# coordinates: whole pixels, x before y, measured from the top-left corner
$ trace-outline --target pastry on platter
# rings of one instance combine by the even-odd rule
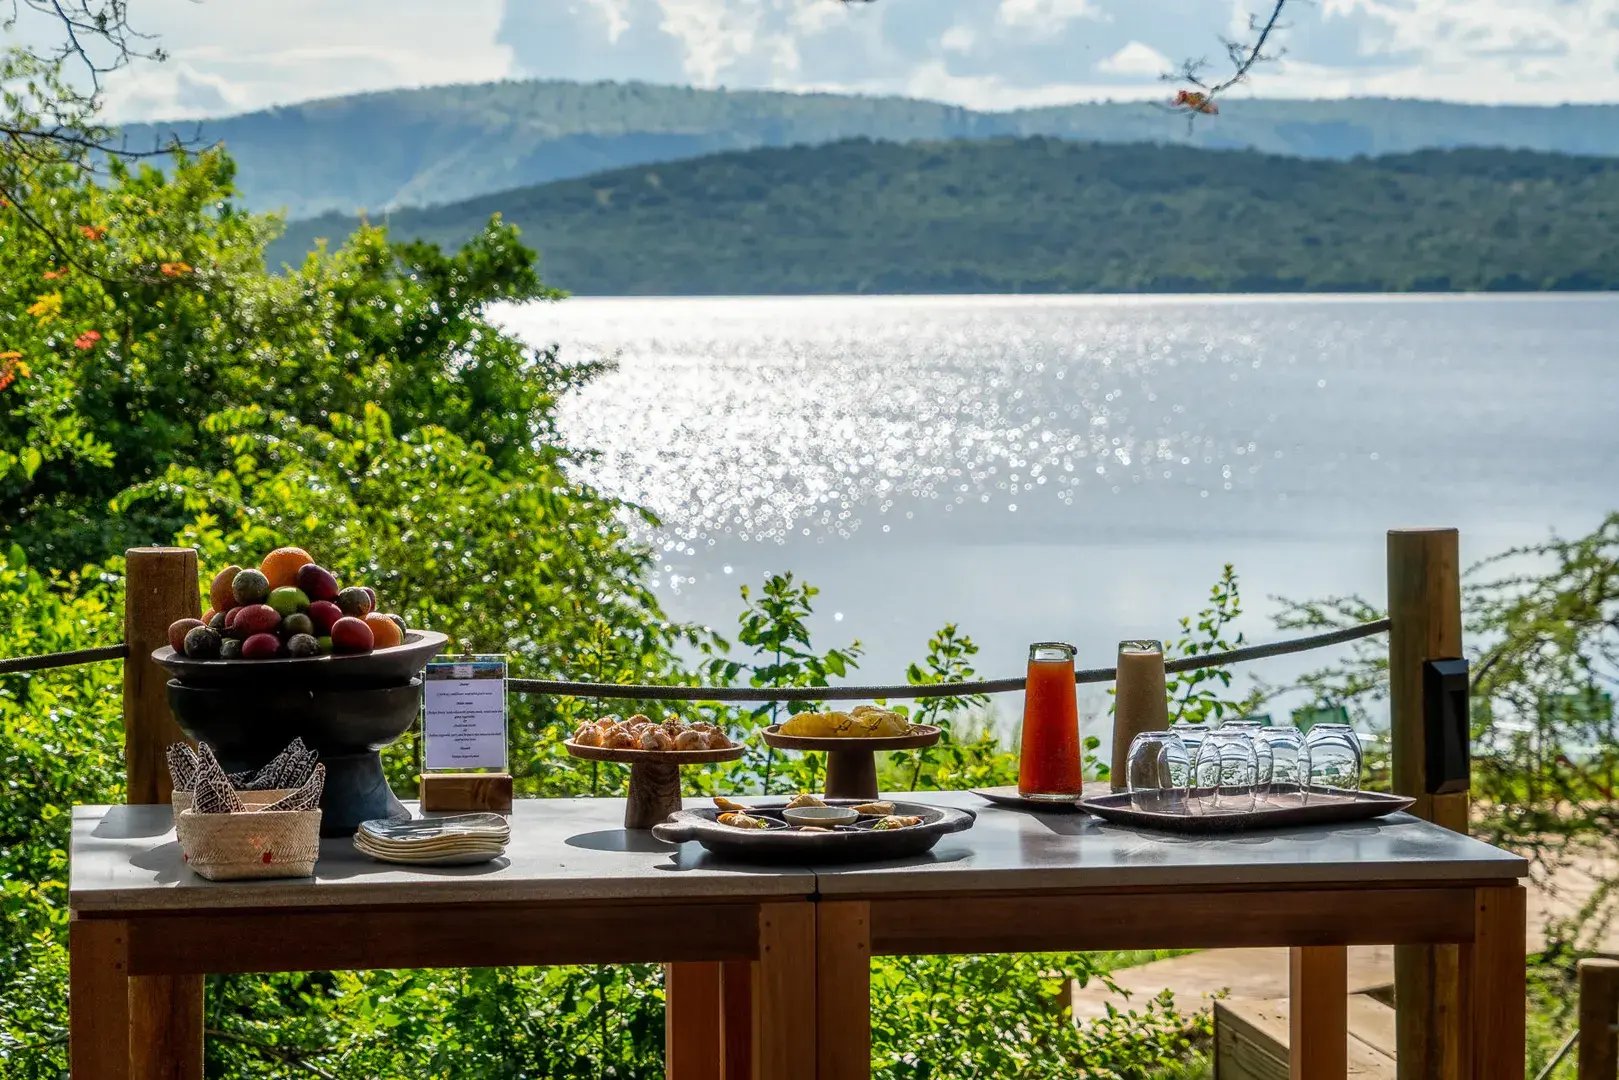
[[[723,811],[744,813],[751,812],[753,808],[723,796],[717,796],[712,799],[717,808]]]
[[[737,745],[716,726],[707,722],[689,723],[671,714],[659,723],[642,714],[634,714],[624,720],[610,715],[581,725],[574,733],[572,742],[579,746],[659,751],[723,750]]]
[[[796,809],[806,807],[823,807],[827,805],[821,798],[813,794],[801,793],[794,796],[782,809]]]
[[[721,813],[717,819],[720,824],[738,828],[757,829],[766,829],[770,827],[769,822],[765,819],[739,813]]]
[[[893,802],[881,801],[858,804],[850,808],[858,814],[885,817],[893,814],[895,808]]]
[[[780,734],[798,737],[827,738],[869,738],[901,736],[908,733],[911,727],[905,717],[895,711],[872,705],[861,705],[848,712],[839,711],[809,712],[796,715],[781,724],[778,730]]]
[[[890,831],[922,824],[922,818],[918,816],[894,816],[890,815],[882,818],[871,826],[872,831]]]

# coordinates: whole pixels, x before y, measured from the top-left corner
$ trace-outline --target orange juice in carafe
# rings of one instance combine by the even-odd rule
[[[1079,797],[1082,791],[1081,750],[1078,724],[1074,647],[1065,643],[1047,642],[1030,645],[1020,750],[1019,793],[1028,798],[1070,801]]]

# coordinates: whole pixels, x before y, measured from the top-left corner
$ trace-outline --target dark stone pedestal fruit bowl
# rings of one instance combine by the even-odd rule
[[[170,708],[184,734],[210,747],[228,772],[261,768],[295,738],[302,738],[328,768],[322,804],[322,836],[352,835],[363,820],[409,816],[388,785],[377,751],[407,732],[420,713],[423,691],[422,668],[447,642],[443,634],[412,630],[402,645],[361,655],[261,660],[190,660],[165,647],[154,652],[153,658],[177,677],[167,682]]]
[[[170,708],[184,733],[211,748],[227,772],[261,768],[295,738],[301,738],[327,767],[322,806],[322,836],[351,835],[364,820],[409,816],[387,784],[378,751],[401,736],[415,722],[421,707],[422,679],[418,677],[401,686],[352,690],[321,688],[251,688],[193,687],[174,679],[167,683]]]

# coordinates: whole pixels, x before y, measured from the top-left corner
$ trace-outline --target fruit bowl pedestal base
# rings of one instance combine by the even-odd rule
[[[320,835],[328,837],[352,836],[363,821],[378,819],[409,820],[410,813],[394,795],[384,773],[379,754],[373,750],[341,755],[320,754],[319,759],[327,768],[321,803],[322,813]],[[262,767],[266,762],[255,758],[237,757],[216,748],[216,755],[227,772],[245,771]]]
[[[409,816],[390,790],[378,753],[412,726],[420,710],[423,684],[419,676],[400,686],[345,689],[267,684],[232,687],[193,687],[172,679],[168,685],[170,708],[183,733],[211,748],[227,772],[259,770],[297,736],[314,752],[327,769],[323,795],[321,833],[326,836],[352,835],[364,820]]]

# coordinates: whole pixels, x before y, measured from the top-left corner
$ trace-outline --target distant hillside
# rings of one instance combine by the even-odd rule
[[[856,137],[901,141],[1045,135],[1108,142],[1157,142],[1211,148],[1244,148],[1307,157],[1342,158],[1461,146],[1485,146],[1619,156],[1619,106],[1520,107],[1463,105],[1387,99],[1325,101],[1229,100],[1222,115],[1189,127],[1185,118],[1149,103],[1085,104],[998,113],[976,112],[928,101],[843,95],[711,90],[641,84],[527,81],[405,90],[328,99],[194,124],[134,125],[126,130],[134,146],[167,132],[226,143],[238,163],[240,184],[248,203],[256,209],[286,209],[292,217],[454,201],[484,193],[632,165],[756,147],[822,143]]]
[[[1146,145],[1113,145],[1035,138],[900,144],[853,140],[821,146],[755,150],[613,171],[391,216],[393,235],[457,245],[498,213],[523,228],[525,242],[541,250],[543,275],[550,284],[588,294],[743,294],[747,293],[1619,289],[1619,160],[1493,150],[1434,151],[1344,162]],[[316,237],[345,237],[355,221],[332,215],[295,224],[271,252],[272,261],[295,261]]]

